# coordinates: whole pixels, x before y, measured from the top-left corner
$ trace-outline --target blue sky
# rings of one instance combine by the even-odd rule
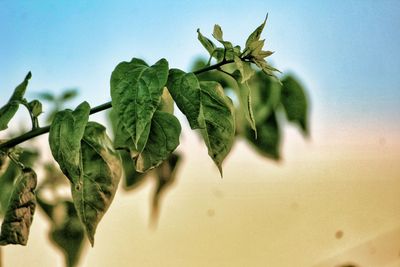
[[[46,89],[57,91],[74,85],[81,89],[80,100],[87,99],[93,106],[109,100],[109,79],[111,71],[120,61],[129,60],[133,57],[140,57],[152,63],[162,57],[168,58],[171,67],[188,69],[195,56],[207,55],[197,40],[196,29],[200,28],[204,34],[210,34],[215,23],[221,24],[227,39],[243,44],[249,33],[262,22],[265,14],[269,12],[269,22],[263,35],[267,40],[267,47],[276,52],[270,60],[281,70],[294,72],[309,89],[314,119],[323,121],[326,126],[329,122],[350,124],[363,122],[364,128],[373,127],[373,122],[386,125],[391,129],[399,130],[397,122],[400,115],[400,56],[398,52],[400,45],[400,1],[284,1],[160,1],[0,1],[0,104],[5,103],[13,89],[30,69],[33,75],[29,89],[33,93]]]

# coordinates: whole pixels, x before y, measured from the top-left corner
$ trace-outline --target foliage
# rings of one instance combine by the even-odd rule
[[[223,163],[237,138],[244,138],[263,156],[280,160],[281,134],[285,120],[299,126],[304,135],[308,135],[308,101],[303,87],[293,76],[287,75],[280,79],[274,74],[278,71],[265,61],[273,52],[263,50],[265,40],[260,39],[267,19],[252,32],[246,41],[244,49],[224,39],[221,27],[215,24],[212,36],[221,46],[217,45],[198,30],[198,39],[210,55],[208,61],[197,61],[194,70],[188,72],[178,69],[170,68],[167,59],[161,59],[151,66],[137,57],[117,65],[111,75],[110,84],[111,102],[91,109],[87,102],[83,102],[73,110],[62,108],[63,103],[75,97],[76,90],[69,90],[57,97],[49,93],[40,93],[39,98],[53,103],[54,107],[47,119],[52,125],[44,127],[39,127],[38,118],[42,112],[42,106],[39,100],[27,101],[24,96],[31,75],[30,71],[8,101],[0,110],[0,131],[5,129],[21,104],[28,109],[32,124],[32,131],[0,143],[0,161],[4,170],[0,177],[1,194],[0,201],[0,213],[5,216],[1,230],[0,244],[26,244],[35,208],[37,202],[51,223],[49,237],[56,246],[64,252],[67,266],[75,266],[79,260],[86,236],[93,246],[97,226],[111,204],[121,178],[124,190],[130,190],[152,176],[157,180],[152,201],[152,221],[156,221],[159,210],[159,201],[166,189],[174,182],[182,157],[174,151],[179,145],[181,126],[179,121],[174,115],[174,103],[186,117],[191,129],[196,130],[203,140],[208,150],[208,154],[222,174]],[[52,154],[60,169],[52,163],[45,165],[45,177],[36,190],[36,173],[32,170],[37,154],[18,148],[18,144],[49,131],[49,143]],[[98,123],[89,121],[89,115],[111,107],[110,118],[113,132],[113,140],[108,136],[105,127]],[[57,187],[70,187],[70,197],[59,197]]]

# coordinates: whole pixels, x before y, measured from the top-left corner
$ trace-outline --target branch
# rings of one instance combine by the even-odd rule
[[[28,140],[36,137],[43,134],[48,133],[50,129],[50,125],[48,125],[48,126],[36,128],[32,130],[21,135],[11,139],[5,142],[0,144],[0,150],[2,150],[13,147]],[[219,69],[221,66],[235,62],[232,60],[223,60],[220,62],[215,64],[198,70],[193,72],[193,73],[197,75],[208,71]],[[108,109],[112,107],[112,105],[111,101],[106,103],[105,103],[95,107],[90,110],[90,114],[93,114]]]

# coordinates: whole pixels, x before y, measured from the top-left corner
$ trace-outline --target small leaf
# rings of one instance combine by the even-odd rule
[[[16,87],[11,97],[6,105],[0,108],[0,131],[8,128],[8,124],[18,110],[20,102],[22,101],[28,84],[28,82],[31,77],[31,72],[29,72],[22,83]]]
[[[200,130],[208,149],[208,153],[217,166],[222,176],[222,162],[230,151],[233,144],[235,133],[235,128],[234,111],[232,102],[224,93],[221,85],[216,82],[208,81],[200,82],[201,92],[201,109],[202,107],[201,119],[205,121],[206,128]]]
[[[209,39],[201,34],[200,29],[197,29],[198,37],[198,39],[203,46],[208,52],[211,55],[213,55],[214,50],[216,49],[216,45]]]
[[[287,76],[282,80],[283,85],[282,90],[282,103],[286,113],[287,119],[291,122],[293,122],[299,125],[306,136],[309,134],[308,127],[308,106],[306,94],[304,89],[300,83],[295,79],[291,76]]]
[[[164,112],[160,111],[156,111],[154,114],[151,125],[151,128],[148,141],[143,151],[136,156],[134,155],[136,166],[136,170],[140,172],[145,172],[161,164],[176,148],[179,144],[179,137],[181,132],[181,128],[180,124],[178,120],[174,115]]]
[[[251,67],[250,63],[248,62],[243,62],[240,57],[236,56],[234,58],[234,62],[236,67],[239,72],[240,75],[237,75],[237,81],[240,83],[244,83],[250,79],[255,73],[255,72]]]
[[[263,23],[259,26],[256,29],[253,33],[251,33],[246,42],[246,48],[248,48],[254,41],[258,41],[260,38],[262,32],[265,26],[268,17],[268,13]]]
[[[213,36],[213,37],[223,45],[225,49],[223,52],[222,59],[221,56],[216,55],[217,60],[225,59],[228,60],[233,60],[234,56],[236,55],[240,55],[240,46],[238,52],[236,48],[235,50],[232,44],[232,43],[223,39],[223,34],[222,30],[220,26],[216,24],[214,27]],[[236,50],[236,54],[235,51]]]
[[[115,134],[115,146],[120,149],[127,148],[132,152],[139,153],[143,151],[149,137],[151,121],[154,113],[159,105],[163,91],[168,75],[168,62],[163,58],[150,67],[142,60],[134,58],[131,62],[122,62],[116,67],[111,76],[111,90],[112,104],[118,117],[117,128]]]
[[[37,96],[39,98],[46,101],[54,101],[55,99],[54,95],[50,92],[41,92],[43,93],[38,93]]]
[[[28,103],[29,109],[32,113],[34,117],[38,117],[42,112],[42,106],[41,102],[37,100],[34,100]]]
[[[105,127],[95,122],[88,122],[81,143],[81,158],[83,173],[71,186],[73,201],[80,219],[84,226],[90,242],[93,247],[94,241],[94,237],[98,223],[104,215],[109,207],[115,195],[122,172],[120,159],[118,154],[114,149],[110,140],[105,131]]]
[[[51,125],[49,135],[49,144],[54,158],[58,163],[62,171],[72,183],[74,183],[79,180],[82,173],[82,168],[80,160],[81,144],[87,122],[89,117],[90,107],[87,102],[83,102],[73,111],[68,109],[56,113],[55,117]]]
[[[1,226],[0,245],[17,244],[26,245],[28,240],[30,227],[32,222],[36,204],[36,199],[34,191],[37,184],[37,180],[35,172],[29,168],[25,168],[16,182],[13,192],[11,196],[4,220]]]
[[[65,101],[70,100],[74,98],[78,95],[78,90],[75,88],[70,88],[72,89],[68,89],[64,91],[60,97],[61,102],[62,101]]]

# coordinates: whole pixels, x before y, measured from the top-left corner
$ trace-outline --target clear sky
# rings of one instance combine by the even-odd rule
[[[96,245],[82,262],[82,266],[166,266],[310,266],[325,266],[323,260],[336,259],[349,248],[376,245],[376,254],[361,254],[359,263],[371,264],[370,257],[375,257],[375,267],[399,263],[398,253],[400,226],[399,178],[400,168],[400,1],[350,1],[209,1],[0,1],[0,106],[6,102],[15,87],[30,70],[33,74],[28,91],[28,98],[44,89],[56,92],[69,87],[80,87],[80,97],[74,104],[87,99],[93,107],[109,100],[109,80],[111,72],[120,61],[128,61],[133,57],[140,57],[151,63],[165,56],[171,66],[188,70],[195,58],[207,54],[197,40],[196,28],[200,28],[203,34],[210,36],[215,22],[221,25],[226,39],[242,45],[248,36],[262,21],[268,11],[269,19],[263,35],[268,49],[276,52],[270,59],[278,69],[295,73],[307,88],[311,102],[311,140],[306,143],[292,127],[287,133],[284,148],[285,163],[279,165],[263,160],[240,141],[226,162],[223,181],[218,178],[218,173],[208,158],[206,150],[194,136],[184,134],[181,141],[185,159],[184,166],[179,175],[179,183],[168,195],[163,205],[161,222],[156,234],[147,230],[150,184],[137,194],[119,194],[98,229]],[[47,224],[39,215],[33,223],[33,233],[27,248],[9,247],[5,249],[6,266],[26,266],[27,261],[34,266],[52,266],[55,260],[61,266],[61,257],[48,245],[42,246]],[[339,229],[344,231],[344,237],[339,242],[333,235]],[[381,239],[394,230],[397,239]],[[395,252],[387,256],[378,253],[391,249]],[[207,213],[211,208],[215,213],[212,218]],[[389,248],[379,246],[384,242]]]
[[[187,69],[196,55],[207,55],[196,39],[196,29],[200,27],[204,34],[210,34],[215,22],[223,27],[226,38],[242,44],[247,36],[262,20],[268,11],[269,19],[264,35],[267,40],[267,47],[276,52],[271,59],[279,69],[296,73],[309,89],[313,104],[313,113],[327,121],[357,123],[371,120],[381,124],[387,122],[392,123],[400,117],[400,54],[397,50],[400,46],[400,1],[209,1],[198,1],[0,1],[0,103],[4,103],[13,89],[30,69],[34,73],[29,91],[39,91],[43,89],[57,90],[76,85],[82,90],[82,99],[87,98],[93,106],[109,99],[109,74],[118,62],[136,57],[142,57],[151,63],[162,57],[168,58],[171,66]]]

